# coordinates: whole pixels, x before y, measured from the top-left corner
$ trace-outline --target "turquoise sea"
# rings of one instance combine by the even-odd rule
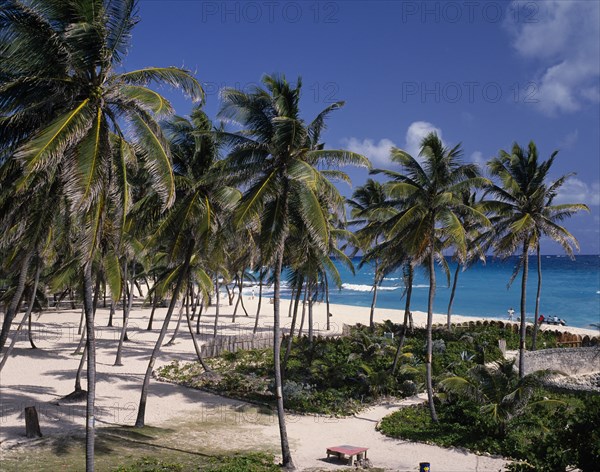
[[[546,316],[557,316],[565,320],[571,326],[590,328],[591,323],[600,323],[600,255],[577,256],[574,261],[565,256],[542,256],[542,288],[540,312]],[[485,264],[479,263],[460,273],[453,308],[453,314],[492,317],[506,319],[508,308],[513,307],[518,317],[520,307],[520,297],[521,275],[516,278],[511,287],[507,287],[517,260],[513,257],[503,260],[488,257]],[[330,298],[332,303],[360,306],[370,306],[372,298],[373,267],[365,266],[354,274],[339,263],[335,263],[343,278],[342,290],[331,289]],[[401,271],[390,274],[384,279],[378,292],[377,306],[383,308],[404,309],[404,287]],[[415,311],[427,311],[428,278],[423,270],[418,270],[415,277],[411,307]],[[434,313],[446,313],[450,292],[445,276],[439,268],[437,274],[437,287]],[[530,265],[527,295],[527,314],[533,318],[537,281],[536,257],[530,257]],[[289,291],[284,289],[283,296],[289,297]],[[449,261],[452,273],[455,267],[454,263]],[[360,259],[355,257],[354,262],[357,267]]]

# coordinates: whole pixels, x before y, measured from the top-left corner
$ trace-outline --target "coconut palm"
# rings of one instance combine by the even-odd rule
[[[564,204],[554,205],[553,201],[558,191],[570,175],[565,175],[552,182],[548,182],[549,173],[558,151],[553,152],[547,161],[539,162],[537,147],[532,140],[526,149],[515,143],[510,153],[501,150],[498,157],[491,160],[488,164],[491,175],[500,180],[500,185],[495,185],[488,191],[497,199],[492,208],[495,213],[492,219],[495,231],[493,245],[495,254],[505,258],[520,251],[521,256],[512,278],[522,269],[520,312],[519,374],[524,377],[524,357],[526,333],[526,292],[529,263],[529,252],[539,246],[541,237],[546,236],[560,244],[569,256],[573,258],[573,249],[579,247],[575,237],[558,223],[581,210],[588,210],[588,206],[581,204]],[[541,275],[541,263],[538,259],[538,271]],[[541,289],[541,278],[539,278],[538,292]]]
[[[311,244],[325,251],[328,246],[328,232],[327,215],[319,201],[319,194],[328,193],[333,198],[339,193],[317,166],[330,164],[356,164],[366,166],[369,162],[363,157],[347,151],[331,151],[315,148],[313,139],[321,133],[327,114],[343,104],[339,103],[327,108],[308,126],[301,117],[299,107],[301,88],[300,79],[294,88],[284,77],[267,76],[262,79],[264,88],[256,87],[249,93],[227,88],[222,93],[223,105],[219,116],[243,126],[242,132],[228,135],[233,146],[224,168],[234,181],[244,182],[246,190],[235,219],[242,225],[259,217],[260,221],[260,237],[261,263],[270,263],[273,269],[274,301],[274,363],[277,406],[283,461],[283,466],[289,469],[294,467],[287,438],[283,400],[280,361],[280,286],[286,240],[290,230],[290,220],[302,221],[310,235]]]
[[[463,164],[460,159],[462,153],[460,144],[452,148],[446,147],[436,133],[430,133],[421,141],[420,161],[403,150],[392,148],[391,155],[392,160],[402,165],[404,173],[392,171],[380,171],[393,179],[385,185],[389,198],[398,199],[401,210],[389,220],[387,237],[401,242],[405,251],[415,261],[424,263],[429,275],[429,285],[427,328],[426,376],[429,408],[432,420],[438,421],[433,400],[432,369],[432,325],[436,285],[435,260],[446,263],[441,254],[442,248],[453,246],[460,254],[466,254],[466,231],[457,213],[464,212],[483,224],[490,224],[484,214],[464,205],[461,198],[462,192],[488,184],[487,180],[479,176],[478,168],[473,164]]]
[[[351,209],[351,218],[350,225],[363,225],[356,233],[356,237],[359,242],[358,247],[365,253],[378,243],[383,234],[383,227],[382,222],[385,217],[381,214],[386,210],[384,206],[387,198],[382,184],[372,179],[368,179],[364,185],[356,188],[353,193],[352,198],[347,201]],[[374,264],[373,296],[370,311],[370,319],[369,323],[372,330],[374,329],[374,318],[375,306],[377,298],[377,290],[383,279],[380,260],[375,257]]]
[[[447,329],[451,331],[451,318],[452,308],[456,292],[459,272],[465,270],[478,261],[485,262],[485,252],[480,241],[483,239],[484,234],[487,230],[479,224],[477,220],[472,218],[468,212],[463,214],[457,210],[457,214],[461,220],[465,231],[466,242],[467,250],[465,254],[460,251],[455,251],[454,257],[456,264],[455,272],[453,276],[451,292],[448,305],[447,314]],[[486,212],[486,205],[485,201],[476,202],[476,193],[465,191],[462,195],[463,204],[467,207],[471,208],[475,208],[480,212]]]
[[[42,247],[46,246],[51,235],[55,234],[60,226],[62,218],[61,212],[65,211],[64,201],[61,196],[61,192],[64,187],[60,182],[49,182],[42,186],[40,191],[17,196],[11,183],[11,178],[21,174],[18,170],[6,174],[0,169],[3,179],[2,189],[0,193],[0,236],[0,250],[8,251],[3,259],[3,264],[8,273],[14,273],[17,279],[13,294],[7,307],[0,335],[0,351],[4,347],[19,304],[22,298],[31,263]]]
[[[159,298],[171,291],[171,301],[158,338],[150,358],[144,379],[135,427],[144,427],[148,388],[155,361],[162,345],[179,295],[187,292],[187,284],[192,275],[206,295],[213,287],[210,277],[204,269],[208,253],[219,227],[238,201],[240,195],[237,190],[223,185],[218,172],[219,142],[215,140],[212,124],[201,108],[195,107],[189,118],[176,116],[164,124],[165,132],[170,141],[175,171],[177,194],[176,203],[156,225],[146,246],[158,248],[164,253],[167,268],[156,288]],[[154,209],[156,201],[154,195],[147,195],[147,201],[139,206],[140,212],[149,214],[142,209],[145,203]]]
[[[25,4],[15,0],[7,0],[0,11],[0,48],[2,52],[0,98],[1,134],[3,146],[15,148],[14,157],[21,166],[22,175],[14,185],[20,195],[38,190],[42,183],[62,179],[78,226],[83,228],[79,256],[83,277],[88,354],[88,392],[86,412],[86,470],[94,470],[95,345],[92,296],[93,286],[92,262],[100,240],[103,219],[112,218],[106,212],[106,201],[116,198],[122,211],[121,222],[128,209],[126,162],[136,158],[134,148],[143,157],[155,190],[160,195],[163,209],[169,207],[175,197],[170,155],[154,116],[173,111],[168,101],[146,86],[151,80],[179,87],[196,100],[202,99],[202,88],[190,74],[179,68],[150,68],[117,74],[116,69],[122,64],[135,22],[135,0],[102,1],[96,0],[66,1],[50,0]],[[129,141],[121,129],[123,121],[130,125]],[[116,197],[114,188],[121,189]]]
[[[451,376],[440,381],[440,388],[450,397],[465,397],[479,404],[481,413],[489,416],[498,429],[500,435],[505,436],[506,428],[511,419],[521,414],[527,408],[535,405],[550,408],[564,404],[564,402],[546,399],[534,402],[530,401],[535,390],[543,385],[544,381],[550,377],[557,374],[557,372],[547,370],[537,371],[522,377],[518,376],[514,368],[514,360],[502,360],[489,365],[476,365],[469,370],[465,377]]]

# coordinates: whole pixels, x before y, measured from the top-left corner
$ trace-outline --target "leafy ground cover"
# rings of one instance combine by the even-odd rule
[[[517,388],[509,392],[496,404],[492,404],[490,399],[474,402],[468,395],[458,396],[438,403],[439,423],[433,423],[425,404],[402,409],[383,419],[379,426],[381,432],[388,436],[407,439],[449,447],[463,447],[478,453],[485,452],[517,459],[508,469],[517,472],[533,471],[546,472],[560,472],[577,467],[584,472],[597,471],[600,463],[600,396],[591,394],[567,395],[549,391],[542,388],[534,388],[530,395],[510,407],[507,403],[524,393]]]
[[[278,466],[274,464],[274,456],[264,453],[249,453],[247,454],[215,457],[192,464],[186,464],[178,462],[167,462],[157,458],[149,457],[143,458],[128,466],[116,468],[113,472],[185,472],[202,470],[206,472],[276,472],[280,470]]]
[[[311,344],[305,336],[294,341],[284,376],[284,395],[286,407],[290,410],[302,413],[345,415],[352,413],[384,396],[406,397],[423,390],[424,378],[425,330],[418,329],[408,334],[396,372],[391,371],[401,327],[388,321],[376,327],[374,333],[367,327],[358,327],[352,330],[349,336],[334,338],[315,338]],[[157,377],[162,380],[211,391],[243,400],[274,404],[272,372],[273,368],[272,349],[224,353],[221,357],[207,360],[213,372],[206,374],[199,364],[174,362],[157,370]],[[456,327],[452,332],[437,328],[434,334],[434,374],[440,378],[450,372],[454,375],[465,375],[472,366],[500,359],[502,355],[498,346],[498,339],[506,339],[507,349],[517,349],[519,335],[508,328],[490,325]],[[556,335],[544,332],[538,335],[539,344],[548,347],[556,347]],[[392,338],[386,333],[395,333]]]

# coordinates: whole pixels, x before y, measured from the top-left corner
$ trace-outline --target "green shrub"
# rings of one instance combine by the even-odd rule
[[[201,469],[208,472],[279,472],[280,470],[278,466],[274,464],[274,459],[273,455],[264,453],[247,453],[247,454],[231,456],[222,456],[211,460],[209,465]]]
[[[185,470],[182,464],[174,463],[168,463],[155,458],[142,458],[135,463],[129,466],[121,467],[114,469],[114,472],[180,472]]]
[[[399,366],[393,376],[390,371],[396,350],[396,343],[402,327],[387,320],[373,332],[367,327],[354,327],[348,337],[330,338],[314,338],[312,345],[305,336],[294,341],[285,373],[284,397],[287,408],[299,412],[342,415],[351,413],[383,396],[388,395],[402,397],[413,395],[424,389],[425,329],[417,329],[407,335]],[[207,361],[216,375],[205,375],[198,363],[182,364],[175,362],[158,370],[158,378],[192,387],[206,389],[242,399],[274,403],[272,349],[229,352]],[[502,358],[497,339],[504,338],[510,348],[518,345],[518,334],[495,326],[477,326],[473,327],[456,327],[450,332],[444,329],[435,329],[436,353],[433,358],[434,386],[438,377],[451,375],[464,376],[470,368],[477,364]],[[552,344],[553,335],[544,333],[539,341]],[[396,333],[396,340],[383,335],[387,332]]]

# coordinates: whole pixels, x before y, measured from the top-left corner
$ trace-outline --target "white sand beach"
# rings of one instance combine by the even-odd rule
[[[25,439],[23,407],[35,405],[39,413],[42,433],[47,436],[84,431],[85,404],[56,404],[61,397],[73,391],[75,374],[80,359],[72,354],[79,340],[77,331],[80,311],[50,309],[34,317],[34,337],[39,349],[31,350],[23,332],[0,377],[0,451],[15,447],[34,447],[35,441]],[[446,472],[491,471],[504,470],[505,460],[422,444],[387,438],[375,430],[376,423],[404,402],[391,402],[378,405],[349,418],[332,418],[290,415],[288,432],[295,462],[299,469],[340,469],[340,465],[325,462],[325,447],[346,444],[369,447],[369,456],[374,466],[396,471],[418,470],[419,461],[431,462],[433,470]],[[241,414],[244,403],[204,392],[151,380],[145,423],[154,426],[174,425],[178,421],[193,420],[198,434],[206,440],[205,444],[232,451],[247,449],[269,450],[277,455],[279,450],[278,430],[275,419]],[[153,331],[146,330],[151,308],[137,306],[132,312],[129,327],[130,341],[124,344],[123,367],[113,366],[120,332],[120,312],[115,315],[115,327],[107,329],[108,309],[100,308],[97,313],[97,426],[134,424],[143,376],[167,308],[157,308]],[[184,320],[174,345],[163,347],[157,367],[174,360],[192,361],[196,358]],[[331,332],[340,333],[343,324],[368,323],[369,308],[338,305],[331,305]],[[251,333],[254,317],[239,316],[234,325],[231,321],[232,307],[223,302],[220,307],[219,334]],[[231,424],[235,429],[235,442],[211,432],[214,421]],[[271,331],[272,305],[265,298],[259,324],[262,332]],[[215,308],[211,307],[202,315],[202,339],[207,339],[213,328]],[[325,303],[315,305],[315,330],[325,334]],[[376,321],[390,319],[399,322],[402,318],[402,311],[377,309]],[[248,311],[255,314],[257,298],[245,297]],[[425,324],[426,313],[414,312],[414,320],[417,325]],[[288,301],[282,301],[283,326],[290,323],[287,315]],[[597,335],[594,331],[570,328],[570,332]],[[454,316],[455,322],[474,321],[472,317]],[[172,333],[177,319],[174,313],[170,328]],[[444,322],[446,316],[436,315],[436,322]],[[406,402],[422,401],[414,398]]]

